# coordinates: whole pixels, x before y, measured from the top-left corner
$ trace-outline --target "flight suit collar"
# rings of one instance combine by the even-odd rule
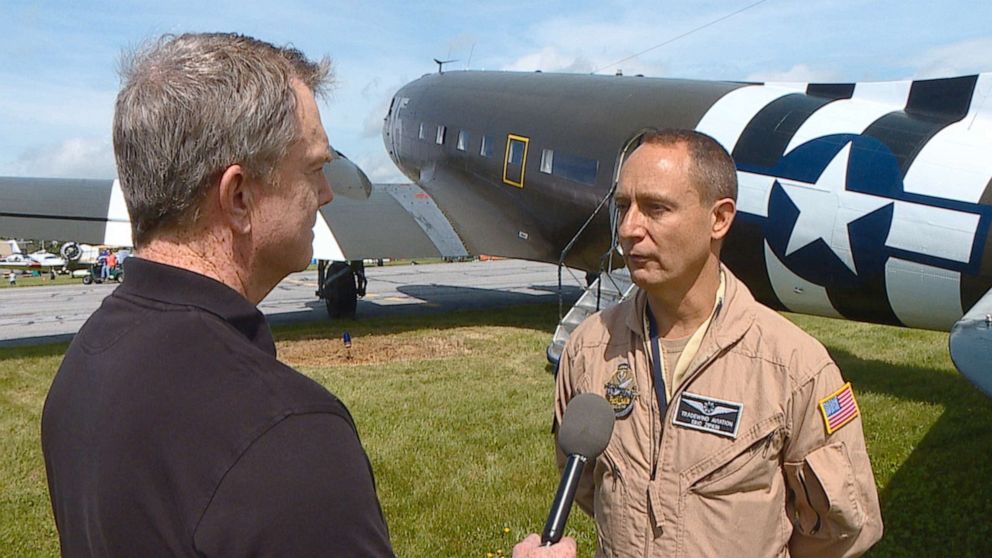
[[[277,351],[267,322],[263,314],[237,291],[215,279],[187,270],[133,256],[123,262],[125,280],[115,293],[148,299],[169,305],[190,306],[198,308],[215,315],[228,323],[260,349],[274,356]]]
[[[694,371],[707,361],[716,353],[740,340],[755,321],[754,300],[749,290],[721,263],[721,268],[725,283],[725,292],[723,301],[712,317],[710,324],[684,378],[687,380],[692,376]],[[647,294],[639,288],[634,300],[633,311],[626,314],[625,322],[631,333],[644,342],[644,330],[643,321],[647,304]]]
[[[720,264],[725,280],[725,295],[721,306],[717,309],[694,357],[688,367],[684,380],[685,385],[711,360],[721,351],[739,341],[749,330],[755,319],[755,301],[749,290],[726,267]]]

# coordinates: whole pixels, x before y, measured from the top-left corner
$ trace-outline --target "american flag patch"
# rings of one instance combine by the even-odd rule
[[[849,382],[832,394],[819,401],[819,406],[825,422],[827,433],[831,434],[839,429],[851,421],[859,415],[859,409]]]

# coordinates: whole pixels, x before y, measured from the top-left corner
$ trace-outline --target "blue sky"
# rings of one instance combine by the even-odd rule
[[[455,58],[450,69],[549,71],[643,74],[655,77],[743,80],[852,81],[937,77],[992,71],[992,1],[880,0],[668,0],[661,2],[572,1],[568,2],[317,2],[290,0],[268,3],[226,0],[150,2],[4,0],[0,9],[0,175],[108,178],[115,176],[110,137],[113,103],[119,83],[116,68],[121,51],[163,33],[194,31],[235,31],[280,44],[291,43],[314,59],[327,54],[334,60],[337,86],[320,108],[332,144],[362,166],[374,181],[403,180],[387,157],[378,132],[392,94],[403,84],[437,68],[431,58]],[[630,60],[618,61],[743,9],[748,9]]]

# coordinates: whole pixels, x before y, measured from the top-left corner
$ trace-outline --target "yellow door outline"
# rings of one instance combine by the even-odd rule
[[[504,161],[503,178],[503,182],[509,185],[519,188],[524,188],[524,177],[526,165],[529,143],[529,138],[508,133],[507,138]],[[524,150],[521,164],[520,181],[516,182],[508,178],[507,173],[507,169],[509,162],[510,149],[513,141],[518,141],[524,143]]]

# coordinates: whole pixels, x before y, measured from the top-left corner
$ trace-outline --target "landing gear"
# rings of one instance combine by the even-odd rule
[[[319,260],[318,265],[318,284],[319,288],[316,294],[325,301],[326,309],[330,319],[352,318],[356,317],[357,302],[359,297],[363,297],[366,293],[367,281],[362,260],[356,260],[349,262]]]

